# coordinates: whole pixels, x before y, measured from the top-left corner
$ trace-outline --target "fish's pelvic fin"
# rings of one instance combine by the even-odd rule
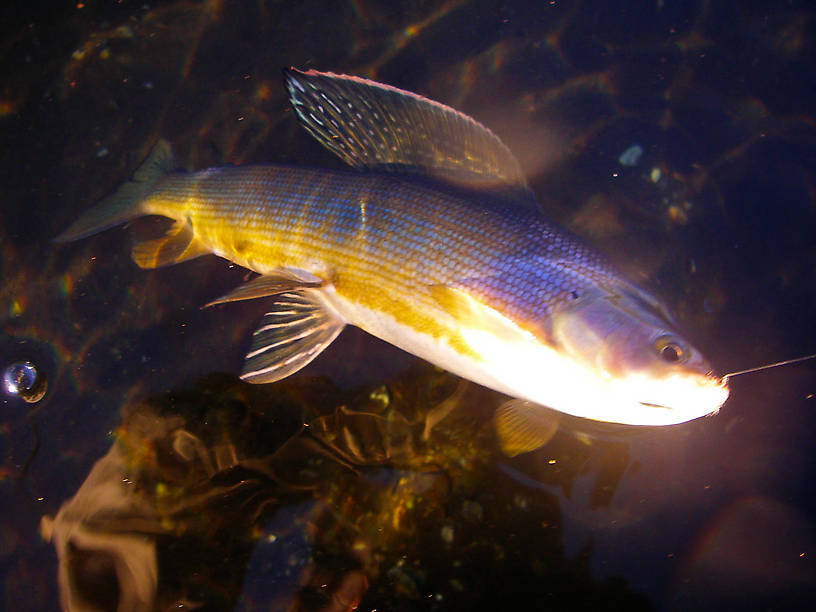
[[[331,73],[291,69],[283,71],[291,103],[302,125],[324,146],[354,168],[425,176],[461,188],[484,191],[525,206],[537,206],[524,177],[520,164],[505,144],[490,130],[469,116],[450,107],[410,92],[362,78]]]
[[[144,269],[156,268],[186,261],[213,252],[195,236],[193,228],[189,221],[177,219],[162,237],[136,242],[131,251],[132,258],[137,265]]]
[[[274,300],[271,308],[264,316],[260,326],[254,333],[250,350],[246,356],[241,378],[251,383],[270,383],[284,378],[296,372],[308,364],[333,341],[345,325],[344,321],[322,304],[312,288],[280,294]]]
[[[496,410],[495,417],[496,430],[500,446],[503,452],[511,457],[538,449],[551,440],[558,428],[559,418],[555,412],[529,401],[520,399],[513,399],[503,404]]]
[[[228,293],[208,303],[203,307],[207,307],[230,302],[267,297],[307,288],[316,288],[322,285],[321,280],[308,281],[282,271],[282,273],[259,276],[237,287]]]
[[[176,167],[171,147],[167,141],[159,140],[141,166],[134,172],[132,180],[121,185],[117,191],[103,199],[95,206],[83,214],[56,238],[56,242],[67,242],[81,239],[146,214],[140,206],[151,190],[155,182],[169,171]]]

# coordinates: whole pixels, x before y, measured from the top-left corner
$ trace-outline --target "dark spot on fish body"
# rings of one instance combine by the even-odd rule
[[[233,248],[235,255],[244,258],[247,256],[252,246],[247,240],[237,236],[233,244]]]

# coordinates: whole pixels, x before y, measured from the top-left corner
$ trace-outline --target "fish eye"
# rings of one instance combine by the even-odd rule
[[[688,357],[687,351],[683,347],[677,340],[670,336],[659,336],[654,343],[654,347],[663,361],[669,364],[676,364],[685,362]]]

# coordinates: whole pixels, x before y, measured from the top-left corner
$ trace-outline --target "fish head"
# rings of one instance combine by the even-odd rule
[[[584,292],[553,315],[553,335],[561,351],[587,372],[591,372],[591,384],[597,388],[599,397],[604,397],[606,416],[592,416],[600,420],[637,425],[666,425],[684,422],[716,413],[728,397],[727,381],[714,375],[710,364],[696,348],[679,332],[659,302],[648,294],[632,286],[620,285],[612,288],[596,286]]]

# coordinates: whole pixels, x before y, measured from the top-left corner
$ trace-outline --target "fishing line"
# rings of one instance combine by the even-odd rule
[[[768,369],[783,366],[816,358],[816,353],[813,354],[791,359],[769,364],[743,370],[727,374],[722,377],[725,380],[731,377],[744,374]]]

